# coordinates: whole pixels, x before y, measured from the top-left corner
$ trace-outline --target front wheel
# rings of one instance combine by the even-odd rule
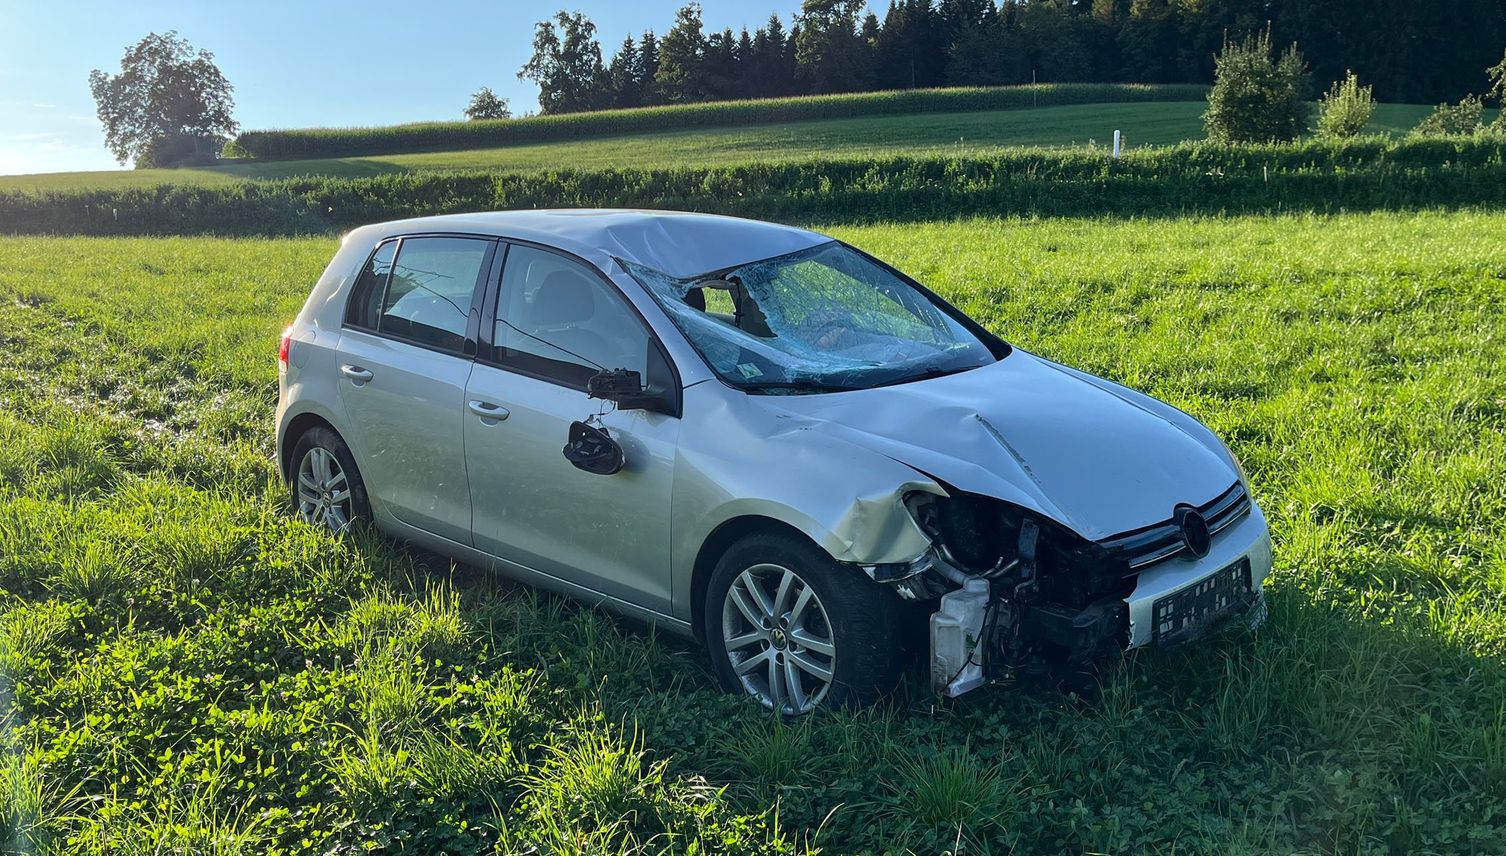
[[[704,635],[719,679],[727,690],[747,694],[769,709],[788,716],[805,714],[823,705],[849,706],[867,704],[895,688],[905,663],[903,613],[896,595],[854,568],[842,566],[811,543],[792,535],[765,532],[741,540],[724,554],[712,574],[702,614]]]
[[[305,432],[295,445],[293,456],[292,500],[299,516],[307,522],[341,534],[357,519],[370,519],[370,509],[364,485],[349,447],[337,434],[326,428],[318,427]]]

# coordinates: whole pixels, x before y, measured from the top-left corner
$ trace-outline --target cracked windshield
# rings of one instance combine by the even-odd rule
[[[676,279],[643,266],[623,262],[631,274],[643,283],[724,381],[747,390],[792,393],[862,389],[957,373],[996,361],[990,347],[925,293],[862,254],[836,241],[805,250],[698,277]]]

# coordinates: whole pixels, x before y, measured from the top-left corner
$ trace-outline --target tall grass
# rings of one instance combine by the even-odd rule
[[[929,89],[778,98],[665,106],[490,121],[427,122],[384,127],[292,129],[242,132],[226,151],[267,160],[352,157],[409,152],[486,148],[523,143],[560,141],[613,135],[709,127],[730,127],[837,118],[941,112],[964,112],[1097,103],[1203,100],[1208,88],[1196,85],[1091,84],[1087,83]]]

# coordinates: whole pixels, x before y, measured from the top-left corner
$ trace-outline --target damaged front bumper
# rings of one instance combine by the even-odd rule
[[[1170,646],[1197,640],[1215,625],[1242,615],[1253,628],[1265,617],[1263,585],[1272,567],[1272,551],[1267,522],[1258,505],[1250,501],[1248,511],[1219,532],[1202,558],[1183,553],[1135,570],[1118,594],[1074,603],[1041,595],[1060,587],[1037,586],[1040,576],[1048,576],[1056,569],[1024,567],[1006,575],[969,574],[933,551],[907,566],[878,567],[868,571],[875,579],[895,584],[903,595],[919,599],[934,595],[937,585],[947,588],[930,620],[932,689],[946,697],[959,696],[1013,670],[1039,670],[1079,666],[1106,653],[1150,645]],[[1021,555],[1028,564],[1035,564],[1035,535],[1027,533],[1030,543]]]
[[[1129,635],[1127,647],[1134,648],[1151,644],[1172,645],[1190,641],[1202,635],[1207,626],[1230,614],[1252,609],[1252,618],[1264,619],[1263,585],[1273,566],[1273,552],[1266,519],[1258,506],[1253,504],[1250,512],[1215,539],[1207,555],[1199,559],[1172,559],[1141,571],[1135,590],[1125,601],[1128,607]],[[1186,591],[1226,569],[1238,569],[1241,562],[1248,562],[1247,583],[1244,587],[1244,602],[1225,610],[1214,610],[1207,621],[1183,625],[1169,623],[1165,615],[1159,628],[1155,619],[1157,604],[1166,604],[1179,593]]]

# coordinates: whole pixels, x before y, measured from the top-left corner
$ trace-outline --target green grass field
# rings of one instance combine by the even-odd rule
[[[375,536],[339,541],[291,519],[271,464],[276,338],[335,247],[333,239],[0,239],[0,687],[6,787],[0,789],[0,841],[19,852],[349,853],[372,847],[415,852],[1016,852],[1500,852],[1506,848],[1506,421],[1506,214],[1465,212],[1264,218],[901,223],[830,230],[916,274],[1019,346],[1132,384],[1208,420],[1242,457],[1272,523],[1278,557],[1266,627],[1182,650],[1143,653],[1108,671],[1103,700],[1092,707],[1002,684],[945,704],[919,693],[878,709],[781,723],[715,690],[702,653],[639,625],[414,556]]]
[[[634,135],[585,141],[542,143],[487,149],[320,160],[249,162],[202,169],[118,171],[0,176],[0,190],[32,191],[145,186],[167,183],[229,183],[243,179],[264,179],[311,175],[363,176],[408,171],[479,169],[536,173],[553,169],[650,168],[720,165],[849,156],[855,157],[905,153],[985,154],[1004,147],[1092,145],[1109,147],[1114,129],[1123,130],[1128,146],[1164,145],[1202,137],[1203,102],[1165,102],[1161,103],[1115,103],[963,113],[928,113]],[[1418,105],[1380,105],[1370,129],[1373,133],[1401,135],[1415,125],[1430,109]]]

